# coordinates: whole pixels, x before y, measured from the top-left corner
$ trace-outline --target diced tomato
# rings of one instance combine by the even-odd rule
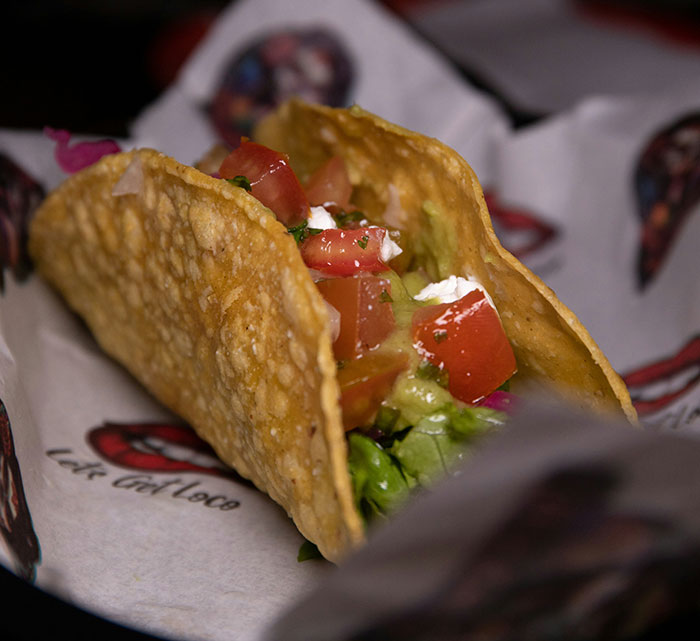
[[[309,211],[309,203],[299,181],[291,168],[285,155],[254,142],[243,140],[240,145],[225,158],[219,169],[219,175],[223,178],[232,179],[238,176],[245,176],[251,185],[251,194],[274,212],[279,220],[288,227],[297,225],[307,218]]]
[[[395,352],[391,353],[371,352],[366,354],[361,358],[347,362],[338,372],[337,376],[341,391],[340,405],[342,410],[344,428],[348,430],[361,426],[367,425],[371,422],[384,399],[389,393],[396,378],[407,367],[407,355]]]
[[[455,302],[420,308],[413,314],[412,325],[414,346],[422,357],[437,366],[447,370],[449,377],[449,390],[454,397],[467,403],[472,403],[493,392],[516,372],[516,361],[511,347],[496,311],[491,305],[482,291],[474,290]]]
[[[324,280],[316,283],[319,290],[329,304],[341,313],[340,332],[333,346],[335,358],[339,360],[347,360],[354,359],[366,352],[377,347],[393,330],[395,323],[390,297],[391,289],[391,282],[377,276],[363,275],[356,277],[347,277]]]
[[[318,234],[309,236],[300,246],[301,255],[307,267],[317,270],[328,276],[350,276],[361,271],[374,273],[388,270],[387,266],[381,261],[381,247],[386,232],[384,228],[373,227],[349,230],[339,229],[327,229]]]
[[[331,211],[334,207],[342,211],[347,211],[351,209],[350,199],[352,191],[352,186],[346,168],[344,160],[338,156],[333,156],[312,175],[305,187],[305,192],[311,206],[324,206]]]

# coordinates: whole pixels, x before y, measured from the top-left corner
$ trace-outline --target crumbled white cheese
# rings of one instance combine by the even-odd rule
[[[397,256],[402,253],[401,247],[390,238],[388,233],[384,236],[380,251],[380,254],[382,262],[387,263],[391,260]]]
[[[310,214],[307,219],[308,227],[314,229],[336,229],[337,225],[331,214],[322,206],[317,206],[313,207],[310,207]]]
[[[490,304],[495,308],[493,301],[482,285],[476,281],[452,275],[446,279],[436,283],[431,283],[421,290],[415,297],[418,300],[424,301],[436,299],[441,303],[449,303],[454,302],[476,289],[483,291]]]

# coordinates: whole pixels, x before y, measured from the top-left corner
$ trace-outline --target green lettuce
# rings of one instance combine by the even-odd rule
[[[356,505],[367,521],[377,516],[385,516],[397,508],[408,496],[409,486],[398,464],[388,452],[372,439],[358,432],[354,432],[349,435],[349,466]]]
[[[366,521],[386,516],[402,505],[414,489],[429,486],[452,473],[453,469],[468,456],[471,446],[486,432],[505,423],[507,417],[505,413],[483,407],[457,408],[452,402],[446,404],[424,416],[413,426],[400,433],[385,447],[360,432],[350,432],[349,437],[349,466],[356,505]]]
[[[471,446],[476,439],[494,427],[502,425],[507,415],[487,408],[470,408],[458,409],[452,404],[447,404],[438,410],[427,415],[408,431],[404,438],[395,442],[391,448],[391,453],[399,463],[405,475],[414,479],[420,485],[426,487],[447,476],[468,454]]]

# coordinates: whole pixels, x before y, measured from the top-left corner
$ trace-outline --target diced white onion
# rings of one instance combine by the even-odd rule
[[[317,282],[326,279],[330,278],[329,277],[319,270],[314,269],[310,268],[307,268],[309,273],[309,274],[314,282]]]
[[[398,188],[391,182],[388,186],[388,195],[386,208],[382,216],[382,220],[389,226],[399,229],[404,229],[407,216],[401,205]]]
[[[391,260],[397,256],[402,253],[401,247],[390,238],[388,232],[384,236],[380,251],[380,255],[383,262],[387,263]]]
[[[335,342],[339,335],[340,331],[340,325],[341,317],[340,313],[336,308],[326,301],[324,300],[327,310],[329,318],[330,331],[331,335],[331,341]]]
[[[143,189],[144,183],[143,167],[139,156],[136,156],[127,167],[120,178],[114,186],[112,190],[112,196],[135,195],[141,193]]]

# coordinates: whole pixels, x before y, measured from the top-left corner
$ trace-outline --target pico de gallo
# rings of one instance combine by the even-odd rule
[[[348,437],[350,470],[357,507],[367,521],[393,512],[415,488],[426,487],[447,474],[465,455],[478,437],[505,422],[516,400],[507,390],[509,380],[516,371],[516,360],[493,302],[483,287],[472,280],[456,275],[437,283],[430,283],[426,273],[409,259],[411,249],[399,229],[375,225],[351,204],[352,186],[342,157],[332,157],[302,185],[284,155],[245,138],[221,163],[217,175],[248,191],[273,211],[297,242],[302,257],[328,307],[344,425]]]

